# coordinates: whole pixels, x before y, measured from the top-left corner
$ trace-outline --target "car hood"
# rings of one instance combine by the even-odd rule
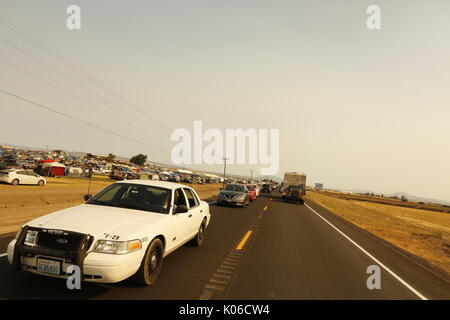
[[[111,235],[119,236],[119,240],[130,240],[129,238],[135,235],[143,226],[156,225],[160,223],[167,215],[163,214],[108,206],[85,204],[81,205],[65,209],[40,217],[29,222],[27,225],[40,228],[57,229],[89,234],[97,238],[105,238],[105,233]]]

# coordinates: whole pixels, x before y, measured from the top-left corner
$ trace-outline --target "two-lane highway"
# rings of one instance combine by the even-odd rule
[[[292,203],[285,203],[275,196],[263,196],[245,208],[233,208],[211,205],[212,220],[208,230],[204,246],[200,248],[185,246],[165,258],[162,272],[156,284],[151,287],[136,287],[130,280],[115,284],[101,284],[83,283],[81,290],[67,290],[65,281],[35,275],[24,272],[12,273],[5,257],[0,257],[0,299],[52,298],[121,299],[422,299],[450,299],[450,284],[444,280],[378,239],[346,222],[312,202],[304,206]],[[381,272],[381,289],[367,289],[367,268],[372,265],[379,265]]]

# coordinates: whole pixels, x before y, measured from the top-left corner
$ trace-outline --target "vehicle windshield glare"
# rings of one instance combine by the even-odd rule
[[[169,189],[158,187],[145,185],[126,183],[117,183],[109,186],[93,197],[86,202],[87,204],[100,205],[132,209],[165,214],[169,213],[170,205],[170,200],[171,190]]]
[[[244,192],[245,192],[245,189],[243,185],[231,184],[228,185],[227,184],[224,190],[227,191]]]

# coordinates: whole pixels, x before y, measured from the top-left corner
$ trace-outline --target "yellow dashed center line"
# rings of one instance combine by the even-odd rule
[[[249,230],[245,235],[241,241],[236,248],[236,250],[241,250],[249,238],[252,233],[253,232]]]
[[[269,206],[265,206],[263,210],[266,211],[267,211],[268,207]]]

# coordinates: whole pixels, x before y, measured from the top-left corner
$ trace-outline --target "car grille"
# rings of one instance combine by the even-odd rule
[[[40,231],[38,235],[36,244],[40,247],[48,249],[66,251],[77,251],[79,248],[82,241],[82,235],[60,234],[54,234],[43,231]],[[91,238],[91,243],[90,241],[89,246],[92,242],[93,238]]]

